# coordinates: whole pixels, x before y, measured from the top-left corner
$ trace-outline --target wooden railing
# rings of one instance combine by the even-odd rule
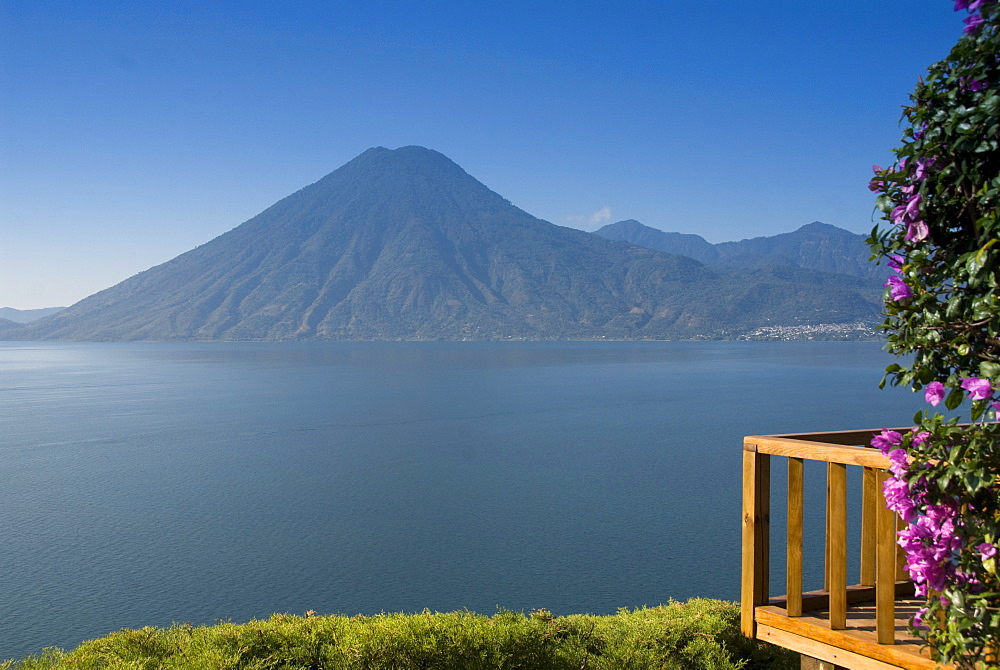
[[[847,628],[849,606],[864,602],[875,602],[875,630],[878,645],[891,645],[895,643],[896,599],[913,593],[902,567],[896,543],[897,517],[885,505],[882,488],[889,462],[878,450],[867,446],[878,430],[859,431],[745,437],[743,458],[742,616],[741,625],[744,635],[757,638],[758,606],[784,606],[786,617],[802,617],[804,612],[823,610],[831,632]],[[827,466],[824,572],[824,589],[807,593],[803,591],[803,548],[804,464],[806,460],[826,462]],[[769,599],[770,487],[770,460],[772,455],[786,457],[788,470],[786,586],[784,598]],[[848,499],[847,466],[863,467],[861,505],[860,584],[848,586]]]

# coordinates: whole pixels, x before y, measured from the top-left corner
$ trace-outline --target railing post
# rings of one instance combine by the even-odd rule
[[[846,629],[847,597],[847,540],[846,536],[847,516],[846,464],[829,462],[828,467],[827,490],[827,532],[828,542],[826,554],[827,564],[830,624],[831,629]]]
[[[802,458],[788,457],[787,529],[786,582],[786,614],[790,617],[802,616],[802,568],[804,489],[804,464]]]
[[[756,452],[755,445],[745,443],[743,461],[742,575],[741,586],[741,632],[748,637],[755,637],[756,631],[754,608],[758,605],[766,604],[769,597],[769,548],[770,456]]]
[[[877,536],[876,561],[876,626],[877,640],[879,644],[895,644],[895,602],[896,556],[895,527],[896,515],[886,507],[885,499],[881,496],[881,503],[877,508],[876,518]],[[879,469],[877,479],[880,491],[888,476],[888,472]]]
[[[875,586],[876,542],[877,533],[875,520],[877,512],[877,506],[881,503],[884,507],[884,500],[878,488],[875,468],[864,467],[863,472],[862,497],[862,512],[860,556],[860,584],[864,586]]]

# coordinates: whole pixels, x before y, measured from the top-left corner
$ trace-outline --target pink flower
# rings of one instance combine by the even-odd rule
[[[898,477],[903,477],[907,471],[908,461],[907,451],[901,448],[897,448],[890,451],[888,455],[890,462],[889,470]]]
[[[879,449],[883,455],[887,455],[892,448],[898,446],[902,443],[902,436],[899,432],[885,429],[878,435],[874,436],[871,442],[871,446]]]
[[[929,170],[934,164],[934,159],[919,159],[913,176],[914,180],[921,181],[925,180],[929,174]]]
[[[870,191],[877,192],[885,190],[885,182],[876,176],[871,179],[868,187]],[[873,172],[877,175],[882,172],[882,167],[876,164],[872,166]]]
[[[965,378],[961,380],[961,387],[969,393],[969,397],[973,400],[982,400],[991,397],[992,393],[992,389],[989,380],[975,377]]]
[[[929,228],[924,221],[913,221],[908,224],[906,236],[905,234],[904,240],[918,242],[929,236]]]
[[[907,482],[894,476],[890,476],[885,482],[883,486],[883,492],[886,502],[886,507],[896,512],[904,521],[911,522],[917,519],[916,508],[916,503],[913,498]]]
[[[988,84],[986,81],[974,79],[967,77],[960,77],[958,81],[960,91],[961,90],[968,90],[974,92],[978,92],[987,88]]]
[[[912,520],[906,528],[898,533],[898,543],[907,552],[907,568],[914,582],[917,595],[925,595],[928,589],[942,591],[948,582],[956,578],[956,557],[962,549],[963,545],[962,539],[956,532],[955,520],[957,512],[953,505],[929,505],[923,513]],[[886,493],[887,501],[890,494]]]
[[[890,219],[894,222],[898,224],[904,223],[905,205],[898,205],[891,211],[890,215]]]
[[[946,390],[944,386],[941,382],[935,381],[928,384],[925,390],[925,400],[933,406],[937,406],[944,398],[946,394]]]
[[[978,14],[973,14],[963,20],[966,25],[963,32],[967,34],[974,32],[984,21],[984,18]]]
[[[889,277],[887,282],[883,285],[889,288],[890,296],[892,300],[896,302],[912,298],[914,294],[908,284],[900,277],[894,275]]]
[[[979,551],[984,561],[997,556],[998,549],[993,543],[985,542],[976,547]]]

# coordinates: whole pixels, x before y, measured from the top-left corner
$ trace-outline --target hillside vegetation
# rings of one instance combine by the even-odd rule
[[[124,630],[84,643],[69,653],[50,648],[38,657],[0,663],[0,670],[35,670],[47,668],[191,668],[254,669],[277,668],[328,669],[511,669],[532,670],[629,669],[752,670],[763,668],[790,670],[797,665],[797,655],[739,635],[739,608],[731,603],[697,598],[688,602],[621,612],[612,616],[578,615],[555,617],[543,610],[526,615],[504,610],[490,618],[469,612],[404,614],[351,617],[277,614],[268,619],[241,624],[223,623],[206,627],[178,625],[165,629],[149,627],[136,630]]]

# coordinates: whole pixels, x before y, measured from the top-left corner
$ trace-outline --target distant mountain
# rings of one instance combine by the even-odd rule
[[[882,283],[886,270],[869,261],[871,251],[865,241],[866,237],[828,224],[814,222],[803,226],[794,232],[713,245],[697,235],[664,232],[632,220],[606,225],[593,233],[600,236],[670,253],[683,254],[707,264],[747,268],[755,268],[773,265],[788,266],[865,278]]]
[[[718,262],[719,253],[714,246],[699,235],[662,231],[642,224],[636,220],[630,219],[606,225],[594,232],[593,234],[612,240],[620,241],[648,248],[686,256],[707,264]]]
[[[0,332],[20,327],[21,324],[5,318],[0,318]]]
[[[835,323],[877,318],[881,295],[855,279],[783,270],[713,269],[690,258],[637,247],[542,221],[513,206],[440,153],[416,146],[394,150],[373,148],[315,183],[287,197],[231,231],[168,262],[141,273],[53,315],[0,334],[5,339],[126,340],[544,339],[720,337],[764,325]]]
[[[4,319],[21,324],[31,322],[65,309],[65,307],[44,308],[38,309],[21,310],[5,307],[0,307],[0,319]]]

